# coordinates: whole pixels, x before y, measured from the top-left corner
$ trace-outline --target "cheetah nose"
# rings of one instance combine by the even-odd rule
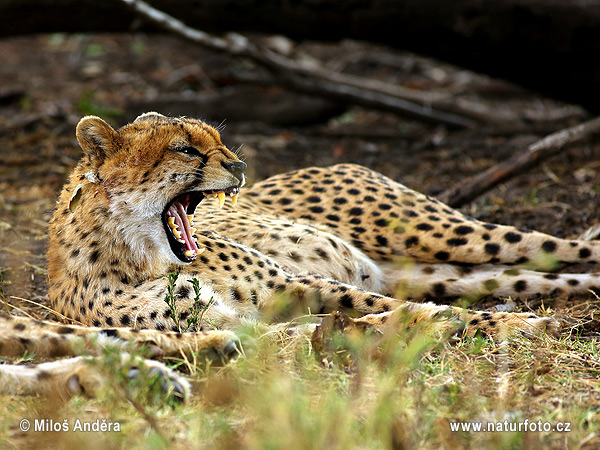
[[[247,167],[246,163],[245,163],[241,161],[236,161],[238,162],[227,162],[222,165],[235,176],[241,182],[243,179],[244,173]]]

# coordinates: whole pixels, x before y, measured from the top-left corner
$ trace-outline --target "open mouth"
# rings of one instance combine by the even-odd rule
[[[231,187],[223,190],[192,191],[177,196],[167,205],[162,215],[163,223],[170,246],[174,254],[183,262],[190,262],[196,259],[197,255],[201,254],[205,249],[199,248],[196,240],[194,234],[196,230],[193,226],[193,215],[198,204],[206,197],[212,197],[218,199],[219,207],[223,207],[226,197],[230,196],[234,207],[239,193],[239,187]]]

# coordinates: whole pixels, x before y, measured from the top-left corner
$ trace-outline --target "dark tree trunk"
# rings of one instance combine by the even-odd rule
[[[332,40],[351,38],[372,41],[433,56],[478,71],[505,78],[551,96],[580,104],[598,113],[600,106],[600,0],[380,0],[296,0],[292,1],[272,0],[253,1],[249,0],[151,0],[152,5],[185,21],[188,25],[211,32],[242,31],[257,31],[283,34],[291,38]],[[145,27],[136,23],[135,16],[116,0],[0,0],[0,34],[7,35],[40,32],[65,31],[123,31]]]

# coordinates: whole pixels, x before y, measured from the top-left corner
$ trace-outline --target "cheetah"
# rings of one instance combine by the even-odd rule
[[[129,342],[154,348],[159,355],[192,350],[226,360],[235,356],[240,348],[234,332],[241,324],[271,320],[275,328],[301,314],[324,314],[343,311],[384,332],[401,332],[400,324],[435,324],[444,330],[472,335],[478,331],[494,337],[513,332],[558,334],[560,326],[554,318],[525,313],[479,312],[432,302],[440,300],[473,299],[488,295],[521,297],[554,293],[573,294],[599,290],[599,274],[555,274],[554,270],[571,263],[600,261],[600,242],[567,240],[528,230],[478,221],[365,167],[344,163],[326,168],[314,167],[278,175],[244,188],[246,164],[222,144],[218,130],[197,119],[168,117],[151,111],[117,130],[101,119],[91,115],[80,120],[75,133],[84,155],[61,192],[50,226],[48,258],[49,298],[54,309],[82,325],[66,325],[1,315],[0,351],[6,355],[20,355],[26,350],[42,357],[71,356],[30,368],[0,365],[1,387],[6,390],[83,392],[93,394],[99,376],[72,349],[78,341],[94,356],[92,341]],[[157,362],[144,363],[185,399],[190,388],[181,376]],[[184,333],[179,331],[198,301],[203,306],[206,320]],[[170,288],[177,295],[177,317],[164,300]],[[287,307],[271,315],[274,303]],[[178,274],[171,285],[169,274]]]

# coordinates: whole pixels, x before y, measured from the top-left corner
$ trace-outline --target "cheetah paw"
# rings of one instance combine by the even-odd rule
[[[561,327],[558,321],[553,317],[539,317],[533,314],[527,313],[493,313],[477,312],[469,315],[469,321],[465,331],[466,335],[472,336],[479,332],[482,334],[495,338],[504,338],[512,334],[520,333],[526,336],[533,336],[545,333],[554,337],[559,337]]]
[[[78,394],[88,397],[95,397],[100,389],[108,380],[111,385],[114,381],[118,383],[125,382],[121,385],[126,389],[143,390],[149,401],[166,401],[170,405],[186,402],[190,398],[191,388],[190,383],[179,373],[171,369],[161,362],[147,359],[131,359],[130,355],[124,353],[121,357],[122,366],[110,374],[106,372],[106,367],[101,367],[102,363],[98,364],[96,357],[74,358],[81,360],[66,382],[66,388],[69,396]],[[124,379],[120,381],[118,377],[118,373],[124,373]],[[113,379],[116,374],[117,378]]]
[[[149,360],[145,360],[144,364],[148,374],[150,391],[157,390],[159,397],[166,395],[168,404],[183,403],[189,399],[191,390],[190,384],[182,375],[163,364],[157,361]],[[137,367],[132,367],[127,374],[127,379],[135,381],[137,383],[142,382],[146,382],[145,378],[137,379],[144,376],[143,372]]]
[[[550,316],[551,317],[522,318],[517,319],[521,322],[518,326],[521,332],[527,335],[533,335],[546,332],[545,333],[556,338],[560,335],[561,327],[560,323],[555,318]],[[531,315],[527,314],[525,315],[529,316]]]
[[[155,330],[142,330],[137,335],[137,344],[149,348],[153,358],[173,357],[178,358],[184,353],[196,361],[213,365],[223,365],[241,354],[241,345],[239,339],[233,332],[224,330],[214,330],[205,332],[173,333],[166,335],[162,333],[156,333]],[[143,335],[144,331],[149,332]]]
[[[202,359],[203,357],[206,362],[215,365],[224,365],[233,360],[242,354],[241,343],[235,334],[229,332],[229,335],[223,335],[221,340],[217,344],[207,348],[205,348],[199,353]]]

